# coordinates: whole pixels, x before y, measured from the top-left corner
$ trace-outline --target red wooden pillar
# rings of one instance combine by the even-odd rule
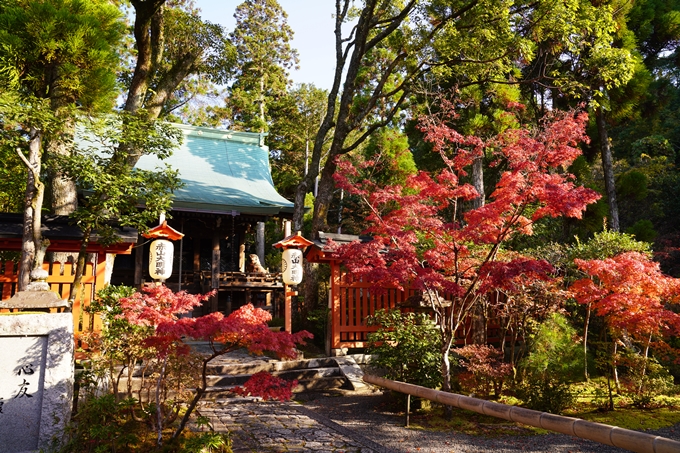
[[[292,297],[298,295],[298,292],[296,290],[292,290],[290,286],[284,284],[284,292],[285,296],[284,301],[284,330],[289,333],[292,333]]]
[[[336,261],[331,261],[331,282],[332,306],[331,310],[332,318],[332,323],[331,332],[332,336],[331,349],[336,349],[340,347],[340,300],[340,264]]]

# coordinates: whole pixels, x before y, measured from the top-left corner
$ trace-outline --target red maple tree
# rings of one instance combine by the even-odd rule
[[[340,187],[363,200],[370,209],[367,232],[375,239],[366,243],[357,242],[341,247],[337,253],[351,273],[373,284],[376,288],[409,286],[421,291],[436,313],[442,337],[442,373],[444,390],[450,390],[449,352],[456,332],[480,298],[497,288],[513,291],[526,279],[547,279],[552,269],[548,262],[505,252],[502,246],[515,235],[531,235],[534,223],[545,217],[567,216],[580,219],[587,205],[601,198],[595,191],[574,184],[574,177],[565,170],[581,153],[576,145],[587,140],[584,129],[588,117],[582,113],[560,113],[546,119],[538,129],[510,129],[488,140],[462,135],[444,123],[430,120],[424,123],[425,137],[442,157],[446,168],[436,174],[421,172],[407,179],[406,184],[380,187],[368,180],[361,180],[358,172],[348,160],[341,161],[336,179]],[[478,197],[472,185],[460,182],[472,162],[484,154],[493,156],[492,165],[503,169],[488,202],[481,207],[462,212],[462,203]]]
[[[225,317],[222,313],[216,312],[196,318],[179,316],[199,306],[213,294],[192,295],[183,291],[176,293],[164,286],[147,287],[127,298],[121,298],[120,305],[123,312],[122,316],[132,324],[155,327],[155,334],[147,339],[148,346],[153,346],[162,360],[170,354],[189,354],[189,347],[182,341],[184,337],[208,342],[211,352],[202,359],[201,384],[196,388],[194,396],[173,436],[177,437],[183,430],[197,404],[207,389],[207,365],[215,358],[235,350],[244,348],[255,354],[261,354],[265,351],[273,352],[281,358],[293,358],[297,357],[296,344],[304,344],[304,340],[313,337],[308,331],[302,331],[292,334],[285,332],[272,332],[266,323],[272,318],[269,312],[247,304]],[[273,391],[261,383],[276,382],[277,387],[275,396],[289,395],[290,391],[282,392],[280,382],[258,376],[252,385],[245,384],[253,395],[271,397]],[[162,423],[159,411],[159,442]],[[157,409],[161,411],[161,406],[157,401]],[[163,370],[159,378],[163,379]],[[288,390],[295,384],[291,383]]]
[[[615,341],[628,337],[642,345],[646,358],[653,340],[662,341],[670,336],[680,334],[680,315],[670,308],[670,304],[680,303],[680,280],[663,274],[658,263],[654,262],[646,255],[638,252],[627,252],[608,259],[600,260],[575,260],[576,266],[588,276],[571,284],[570,289],[578,302],[585,305],[597,315],[602,317]]]

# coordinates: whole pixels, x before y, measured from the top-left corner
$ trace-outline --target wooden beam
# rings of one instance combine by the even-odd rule
[[[200,268],[200,249],[201,243],[199,238],[198,237],[194,237],[193,242],[193,271],[195,274],[200,273],[201,269]]]
[[[144,245],[145,239],[140,235],[137,242],[137,247],[135,250],[135,266],[134,270],[133,283],[136,288],[140,289],[142,285],[143,275],[143,255]]]
[[[210,312],[218,312],[218,291],[220,284],[219,280],[220,270],[220,238],[217,230],[213,231],[212,246],[211,278],[212,289],[216,291],[210,300]]]

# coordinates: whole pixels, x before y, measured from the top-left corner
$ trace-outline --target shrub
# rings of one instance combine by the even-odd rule
[[[653,358],[646,358],[640,354],[630,353],[621,358],[619,364],[624,365],[628,367],[627,372],[622,380],[620,392],[631,399],[633,406],[641,408],[650,408],[654,406],[655,398],[671,391],[674,387],[673,382],[673,378],[668,371]]]
[[[528,339],[530,343],[530,353],[520,364],[523,380],[517,387],[518,396],[523,400],[526,406],[532,409],[554,413],[559,413],[573,403],[573,396],[570,389],[570,383],[583,373],[581,356],[582,352],[574,330],[562,314],[553,314],[553,316],[540,325],[535,335]]]
[[[101,293],[92,310],[103,315],[104,327],[100,337],[90,339],[99,341],[100,351],[95,355],[93,371],[83,374],[82,384],[91,383],[97,371],[108,374],[113,382],[113,394],[96,398],[97,391],[91,392],[91,399],[81,408],[82,414],[76,422],[72,444],[102,445],[90,451],[149,451],[153,448],[147,443],[152,441],[164,451],[181,451],[186,438],[181,435],[193,412],[208,386],[207,365],[213,358],[244,347],[256,355],[269,351],[283,358],[296,356],[296,346],[312,335],[304,331],[293,334],[286,332],[271,332],[266,323],[272,319],[270,313],[247,304],[226,317],[219,312],[196,318],[179,316],[202,303],[209,295],[197,296],[182,292],[174,293],[165,286],[145,287],[140,294],[126,287],[112,287]],[[134,394],[138,398],[127,398],[122,401],[117,389],[122,372],[113,372],[120,363],[129,373],[135,366],[143,381]],[[247,390],[251,393],[267,397],[290,398],[290,385],[282,386],[275,380],[264,378]],[[201,436],[207,444],[197,451],[228,452],[230,448],[216,436]],[[194,354],[184,342],[185,338],[207,341],[211,350],[205,355]],[[101,422],[87,417],[101,417],[107,414],[112,414]],[[155,439],[150,439],[149,425],[156,430]],[[121,442],[133,445],[132,449],[120,448]],[[138,432],[144,435],[144,439],[129,437]],[[91,411],[97,405],[102,405],[102,409]],[[166,429],[174,423],[172,433]],[[128,385],[128,396],[134,393]]]
[[[512,365],[508,363],[503,363],[503,352],[491,346],[483,345],[470,345],[457,349],[454,352],[463,358],[459,362],[460,366],[466,370],[458,374],[458,378],[462,387],[471,392],[483,397],[489,397],[492,391],[496,398],[500,397],[505,379],[512,374]]]
[[[128,398],[118,402],[113,394],[106,394],[98,397],[91,397],[84,401],[69,427],[69,442],[61,448],[63,452],[77,452],[81,453],[98,452],[130,451],[130,447],[143,441],[144,425],[130,416],[132,407],[137,403],[133,400]]]
[[[377,331],[369,335],[368,353],[376,356],[371,361],[371,367],[382,369],[386,378],[406,382],[431,388],[441,387],[441,336],[434,323],[427,315],[414,313],[402,313],[398,310],[377,310],[373,316],[369,317],[369,325],[380,325]]]
[[[123,312],[120,303],[120,299],[132,296],[136,290],[131,287],[110,285],[99,291],[96,298],[86,310],[90,313],[100,315],[103,325],[102,331],[84,334],[83,338],[90,347],[90,372],[93,379],[111,389],[117,400],[134,397],[131,385],[135,365],[139,363],[147,363],[155,358],[155,351],[145,345],[146,340],[155,333],[151,327],[133,325],[121,316]],[[127,387],[123,394],[119,393],[121,379],[127,376]]]

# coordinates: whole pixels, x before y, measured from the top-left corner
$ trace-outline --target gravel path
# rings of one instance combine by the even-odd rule
[[[386,451],[401,452],[445,453],[454,452],[541,452],[574,453],[613,453],[627,451],[621,449],[561,434],[490,437],[486,436],[472,436],[451,431],[435,431],[404,427],[404,415],[385,410],[387,397],[380,392],[370,394],[335,396],[320,393],[300,396],[301,411],[315,413],[322,424],[324,418],[384,447]],[[680,441],[680,424],[673,427],[649,432],[658,435]]]

